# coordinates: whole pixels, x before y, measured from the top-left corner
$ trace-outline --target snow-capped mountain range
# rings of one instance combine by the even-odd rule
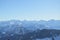
[[[58,29],[56,30],[60,29],[60,20],[52,20],[46,21],[42,20],[38,21],[31,21],[23,20],[25,21],[15,20],[11,20],[9,21],[0,21],[0,31],[7,31],[11,32],[9,31],[14,32],[15,31],[20,32],[18,30],[22,29],[23,30],[32,30],[33,31],[38,29],[42,30],[40,29]]]
[[[49,20],[50,21],[40,20],[40,21],[27,21],[28,20],[20,21],[20,20],[0,21],[0,38],[2,38],[2,40],[3,40],[4,37],[6,39],[5,37],[7,37],[9,34],[10,36],[17,37],[18,35],[23,35],[24,34],[24,37],[26,37],[27,38],[26,36],[29,36],[28,38],[30,37],[33,36],[33,38],[35,37],[34,35],[36,35],[37,38],[39,38],[39,37],[41,38],[40,36],[42,36],[42,38],[44,37],[46,37],[50,35],[50,32],[53,32],[54,35],[56,34],[57,35],[57,34],[60,34],[60,20]],[[45,33],[45,36],[42,35]],[[41,40],[45,40],[45,39],[41,39]],[[14,36],[15,34],[16,36]],[[40,36],[37,35],[40,35]],[[39,40],[39,39],[36,39]],[[57,37],[56,38],[57,39]],[[46,30],[47,29],[47,30]],[[53,29],[54,29],[54,30]],[[55,34],[54,33],[55,33]],[[33,34],[33,35],[32,34]],[[49,35],[48,34],[49,34]],[[31,36],[30,36],[31,35]],[[21,36],[20,37],[21,37]],[[60,36],[59,36],[60,37]],[[18,37],[19,38],[19,37]],[[47,39],[48,39],[48,38]],[[58,38],[59,39],[59,38]],[[23,39],[24,40],[24,39]]]

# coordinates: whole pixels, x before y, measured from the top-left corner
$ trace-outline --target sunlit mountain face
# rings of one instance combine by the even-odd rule
[[[40,39],[43,40],[43,39],[46,40],[46,39],[52,39],[53,37],[54,39],[58,39],[60,37],[59,35],[60,35],[60,20],[48,20],[48,21],[45,21],[45,20],[40,20],[40,21],[27,21],[28,20],[20,21],[20,20],[0,21],[0,40],[8,40],[9,38],[10,40],[20,40],[21,39],[21,40],[40,40]],[[59,37],[58,36],[59,36]],[[58,37],[58,38],[57,37]]]

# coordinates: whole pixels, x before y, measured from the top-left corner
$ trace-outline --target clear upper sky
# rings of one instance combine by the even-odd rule
[[[29,20],[44,20],[55,19],[60,20],[60,0],[0,0],[0,20],[7,20],[11,19],[24,20],[22,19]]]

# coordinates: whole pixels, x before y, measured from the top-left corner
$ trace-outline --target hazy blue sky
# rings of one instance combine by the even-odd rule
[[[0,20],[4,20],[15,19],[19,19],[20,20],[25,19],[30,20],[34,19],[35,20],[40,20],[38,19],[42,20],[55,19],[60,20],[60,0],[0,0]]]

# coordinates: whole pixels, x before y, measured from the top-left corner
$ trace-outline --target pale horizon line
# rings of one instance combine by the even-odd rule
[[[60,20],[60,19],[8,19],[4,20],[0,20],[1,21],[18,21],[16,20],[23,21],[45,21],[56,20]]]

